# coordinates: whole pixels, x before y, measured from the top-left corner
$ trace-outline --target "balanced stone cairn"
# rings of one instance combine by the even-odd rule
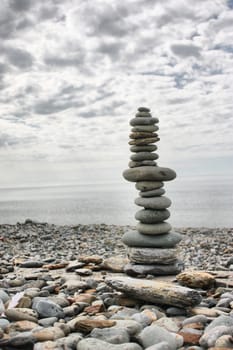
[[[135,201],[135,204],[144,208],[136,212],[135,218],[139,221],[135,230],[126,231],[123,237],[123,241],[128,247],[128,255],[130,263],[125,266],[125,272],[130,275],[134,276],[143,275],[171,275],[179,273],[183,268],[182,262],[177,259],[175,246],[179,243],[182,237],[178,232],[173,232],[170,224],[164,221],[170,217],[170,213],[167,209],[171,204],[170,199],[164,196],[165,191],[163,182],[172,180],[176,177],[176,173],[172,169],[159,167],[156,162],[159,156],[154,151],[158,150],[155,144],[160,140],[157,133],[159,120],[151,115],[150,109],[144,107],[140,107],[134,118],[130,120],[130,125],[132,126],[129,143],[132,154],[130,158],[129,168],[123,172],[124,178],[129,181],[136,182],[136,189],[140,191],[139,196]]]

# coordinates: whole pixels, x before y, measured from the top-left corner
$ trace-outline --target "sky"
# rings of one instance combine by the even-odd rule
[[[122,181],[122,171],[127,168],[130,154],[128,140],[130,130],[129,121],[135,114],[139,106],[148,106],[155,117],[159,118],[159,133],[161,140],[158,145],[159,165],[173,168],[181,176],[233,175],[233,115],[233,0],[124,0],[45,0],[1,0],[0,6],[0,187],[20,185],[87,182]]]

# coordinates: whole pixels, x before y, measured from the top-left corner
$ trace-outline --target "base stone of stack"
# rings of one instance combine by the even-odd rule
[[[129,247],[133,247],[164,248],[172,248],[182,240],[182,236],[180,233],[173,231],[168,232],[170,233],[153,236],[142,234],[135,230],[130,230],[126,232],[125,232],[122,238],[123,243]]]
[[[130,263],[126,264],[124,268],[124,272],[130,276],[137,277],[135,276],[146,275],[162,276],[165,275],[176,275],[183,271],[184,267],[184,265],[181,261],[177,260],[175,263],[166,265],[156,264],[147,265]]]
[[[134,263],[143,264],[158,264],[165,265],[172,264],[176,262],[177,258],[176,256],[177,250],[173,248],[166,248],[168,249],[160,248],[151,248],[133,247],[129,247],[127,251],[128,253],[129,260]]]

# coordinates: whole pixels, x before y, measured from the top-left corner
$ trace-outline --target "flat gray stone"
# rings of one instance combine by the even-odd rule
[[[138,152],[152,152],[156,150],[157,150],[158,147],[155,145],[149,144],[151,145],[144,145],[138,146],[134,145],[130,147],[130,151],[133,152],[137,153]]]
[[[124,268],[124,272],[130,276],[135,277],[141,275],[151,275],[158,276],[171,275],[175,275],[179,273],[183,270],[183,265],[178,259],[175,263],[166,265],[158,264],[152,264],[148,265],[144,264],[136,264],[130,263],[126,264]]]
[[[160,210],[143,209],[138,211],[137,211],[135,215],[136,220],[138,220],[143,223],[148,224],[152,224],[164,221],[170,217],[170,213],[168,209]]]
[[[130,124],[131,126],[142,125],[153,125],[159,122],[158,118],[152,117],[136,117],[130,120]]]
[[[130,261],[134,263],[143,264],[147,265],[148,264],[159,264],[164,265],[171,264],[175,262],[176,262],[177,258],[176,256],[177,250],[173,248],[165,248],[167,249],[159,248],[153,248],[129,247],[127,250]]]
[[[135,115],[135,117],[152,117],[152,116],[150,112],[142,111],[141,112],[137,112]]]
[[[158,189],[157,189],[149,191],[142,191],[138,194],[142,197],[152,197],[161,196],[165,194],[165,190],[162,188]]]
[[[133,343],[117,344],[112,344],[99,339],[91,338],[87,338],[82,340],[77,344],[76,350],[142,350],[141,345],[140,347],[137,343]]]
[[[37,297],[33,299],[32,309],[34,310],[38,313],[41,318],[54,317],[61,318],[65,315],[61,306],[48,299],[44,298]]]
[[[137,131],[150,132],[154,132],[159,130],[159,127],[156,125],[139,125],[135,126],[130,130],[134,132]]]
[[[141,206],[147,209],[157,209],[157,210],[169,208],[171,204],[171,200],[168,198],[164,196],[159,196],[161,197],[154,197],[144,198],[140,197],[136,198],[134,202],[135,202],[136,205]]]
[[[139,152],[135,154],[132,154],[130,157],[131,160],[136,161],[153,160],[155,160],[159,158],[158,154],[149,152]]]
[[[173,231],[170,231],[170,232],[166,234],[156,235],[148,235],[142,234],[135,230],[129,230],[123,235],[122,240],[125,245],[133,247],[137,247],[162,248],[171,248],[173,247],[181,241],[182,237],[182,235],[177,232]]]
[[[134,161],[130,161],[128,164],[128,165],[130,168],[145,166],[157,166],[157,163],[155,161],[151,160],[146,160],[144,161],[137,161],[139,162]]]
[[[160,188],[164,186],[163,182],[159,181],[140,181],[135,184],[136,189],[140,191],[146,191],[144,192]]]
[[[136,131],[135,132],[131,132],[129,136],[130,139],[136,139],[147,138],[158,137],[158,134],[153,132],[152,132]]]
[[[143,167],[132,169],[128,169],[123,172],[123,177],[127,180],[132,182],[147,181],[168,181],[172,180],[176,177],[176,173],[171,169],[157,166],[159,167]]]
[[[150,108],[142,106],[138,108],[138,111],[141,112],[150,112]]]
[[[128,143],[130,145],[147,145],[158,142],[160,140],[159,137],[153,137],[149,138],[149,137],[147,138],[143,138],[130,140]]]
[[[153,224],[145,224],[140,222],[140,223],[137,224],[136,228],[141,234],[148,235],[156,235],[161,234],[168,233],[172,228],[170,224],[166,222],[157,223]]]
[[[130,342],[130,340],[129,333],[123,328],[114,328],[110,327],[112,328],[107,328],[99,329],[97,328],[93,329],[91,333],[90,332],[90,337],[95,338],[108,342],[112,344],[121,344]]]

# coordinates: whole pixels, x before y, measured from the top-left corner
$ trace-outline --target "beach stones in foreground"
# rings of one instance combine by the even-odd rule
[[[149,108],[143,107],[139,107],[136,117],[130,120],[131,129],[129,145],[131,145],[130,151],[134,153],[130,156],[129,168],[123,172],[123,177],[130,182],[136,182],[135,188],[139,190],[139,197],[135,199],[135,204],[144,208],[136,213],[135,217],[139,222],[136,227],[136,231],[131,231],[124,234],[122,239],[124,244],[128,245],[128,255],[130,262],[125,269],[125,272],[132,276],[145,274],[160,275],[165,274],[169,275],[181,272],[183,267],[177,260],[175,247],[182,237],[176,233],[171,232],[172,227],[169,223],[165,222],[171,214],[167,209],[171,204],[171,200],[163,195],[166,193],[163,187],[163,182],[172,180],[177,176],[173,169],[158,166],[156,162],[159,157],[158,153],[154,153],[157,149],[156,143],[160,140],[157,133],[158,127],[158,119],[153,117]],[[166,264],[166,268],[162,267]],[[144,268],[149,265],[150,267]]]

